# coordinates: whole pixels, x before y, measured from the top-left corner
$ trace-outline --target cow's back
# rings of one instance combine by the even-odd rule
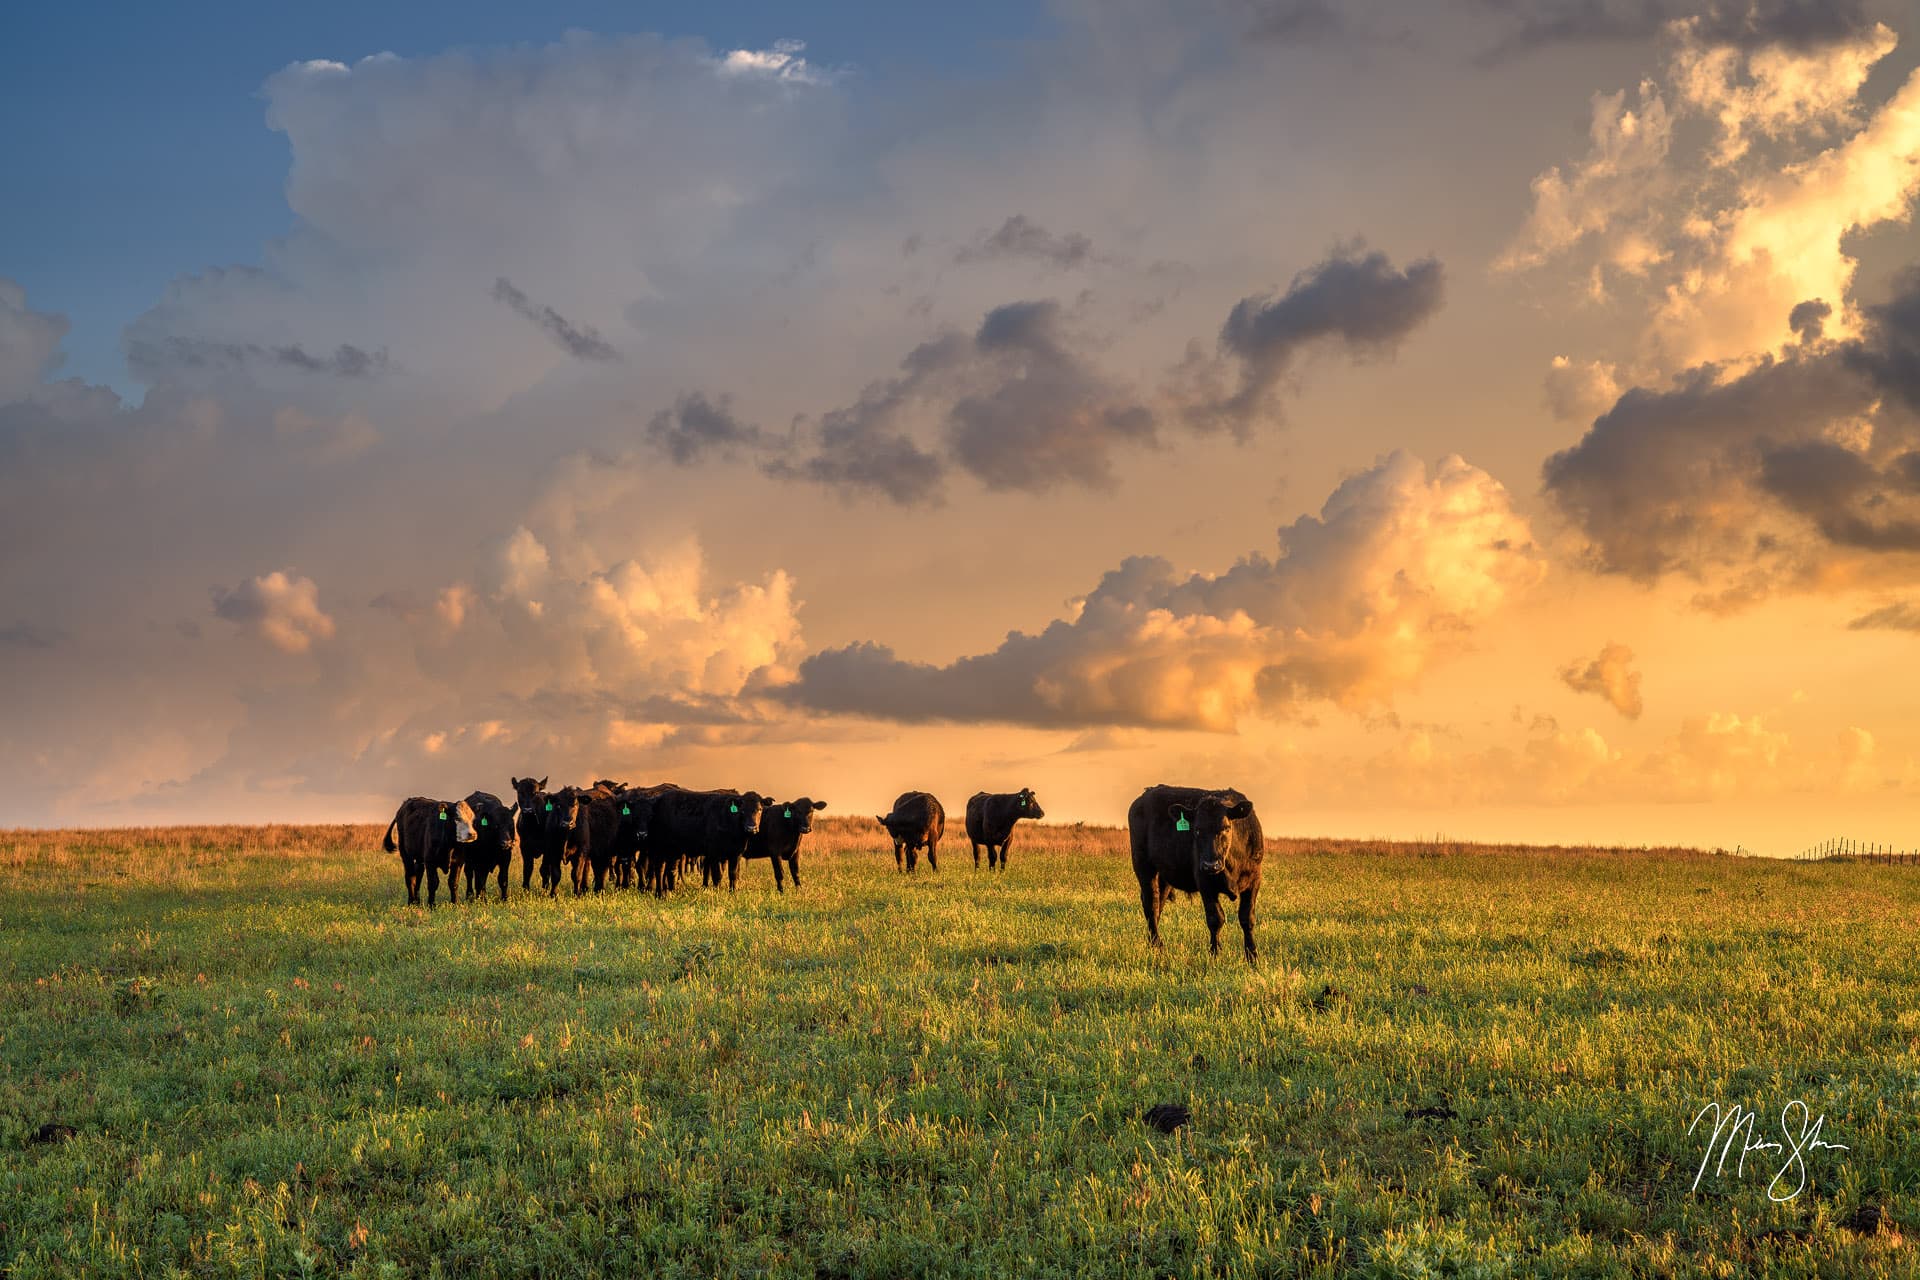
[[[975,844],[1000,845],[1008,840],[1018,819],[1018,793],[998,794],[979,792],[969,799],[966,812],[966,827],[970,841]]]
[[[927,839],[937,841],[944,832],[944,808],[935,796],[923,791],[910,791],[896,798],[891,816],[898,820],[904,820],[914,833]]]

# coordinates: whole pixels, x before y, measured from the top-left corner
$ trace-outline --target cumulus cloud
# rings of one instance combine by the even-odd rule
[[[1574,692],[1596,694],[1627,719],[1639,719],[1644,709],[1641,691],[1641,674],[1633,669],[1634,653],[1628,646],[1610,642],[1603,647],[1596,658],[1583,664],[1577,660],[1561,668],[1560,679]]]
[[[1609,362],[1596,360],[1577,360],[1564,356],[1555,356],[1543,381],[1549,407],[1555,418],[1564,421],[1589,421],[1617,401],[1622,389],[1619,385],[1616,367]]]
[[[939,666],[902,660],[883,645],[867,643],[816,653],[801,664],[796,681],[771,693],[805,707],[901,720],[998,721],[1054,726],[1151,726],[1230,731],[1245,714],[1287,716],[1318,700],[1356,709],[1385,703],[1543,572],[1527,528],[1498,481],[1454,456],[1430,468],[1397,452],[1339,486],[1316,516],[1305,516],[1280,530],[1277,556],[1252,555],[1220,575],[1181,575],[1159,557],[1132,557],[1102,578],[1073,618],[1055,621],[1038,634],[1011,633],[997,650]]]
[[[335,634],[335,622],[319,605],[317,584],[313,580],[281,569],[244,580],[230,590],[219,586],[210,589],[213,615],[255,631],[275,647],[291,654],[306,654],[316,641],[325,641]]]
[[[575,358],[592,361],[610,361],[619,359],[619,353],[591,326],[577,327],[549,306],[537,306],[504,276],[495,281],[491,296],[540,329],[562,349]]]
[[[1647,580],[1678,571],[1703,580],[1721,570],[1743,575],[1735,599],[1750,600],[1779,585],[1844,587],[1866,576],[1906,581],[1920,571],[1908,554],[1920,550],[1920,420],[1899,398],[1920,315],[1920,278],[1908,278],[1903,294],[1866,314],[1867,332],[1858,340],[1797,345],[1781,358],[1765,357],[1740,372],[1709,365],[1691,370],[1665,389],[1632,388],[1601,416],[1578,444],[1549,458],[1544,469],[1547,493],[1587,538],[1595,567]]]
[[[12,280],[0,276],[0,404],[22,400],[35,390],[44,374],[55,366],[69,324],[64,317],[33,310],[28,306],[24,289]]]
[[[1054,233],[1022,214],[1014,214],[991,233],[983,232],[954,254],[956,263],[969,263],[1008,258],[1028,258],[1064,270],[1086,265],[1094,259],[1091,239],[1080,232]]]
[[[1817,317],[1824,337],[1841,338],[1858,332],[1851,296],[1856,263],[1852,239],[1858,232],[1909,222],[1920,185],[1920,72],[1914,72],[1878,107],[1864,101],[1869,74],[1897,44],[1892,30],[1851,16],[1830,25],[1796,6],[1780,10],[1715,11],[1667,25],[1670,49],[1662,77],[1643,81],[1631,105],[1625,91],[1595,96],[1589,155],[1572,165],[1551,167],[1534,181],[1530,215],[1495,265],[1504,270],[1534,268],[1563,257],[1580,266],[1589,296],[1608,301],[1611,282],[1628,281],[1650,309],[1648,336],[1635,358],[1656,371],[1783,351]],[[1827,306],[1823,316],[1795,310],[1808,302]]]

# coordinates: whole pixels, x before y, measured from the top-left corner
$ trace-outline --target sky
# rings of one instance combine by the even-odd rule
[[[1059,1],[1050,5],[355,5],[301,11],[13,6],[0,29],[0,619],[0,826],[384,818],[403,796],[507,792],[510,775],[747,787],[875,814],[901,791],[1037,790],[1051,818],[1115,823],[1146,784],[1237,785],[1284,834],[1699,845],[1787,855],[1831,837],[1920,846],[1920,235],[1920,19],[1875,0]]]

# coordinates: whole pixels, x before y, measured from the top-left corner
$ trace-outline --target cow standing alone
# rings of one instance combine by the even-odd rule
[[[992,794],[983,792],[974,794],[968,801],[965,822],[977,870],[982,846],[987,850],[989,869],[1005,869],[1011,833],[1016,822],[1023,818],[1042,819],[1045,815],[1032,789],[1027,788],[1015,793]]]
[[[1263,832],[1250,800],[1238,791],[1160,785],[1147,788],[1130,806],[1128,818],[1132,858],[1151,944],[1161,947],[1158,925],[1164,904],[1174,890],[1201,894],[1211,939],[1211,951],[1217,955],[1224,915],[1219,898],[1237,899],[1247,961],[1255,961],[1254,909],[1262,878]]]
[[[434,906],[441,872],[448,872],[450,897],[458,901],[457,881],[462,865],[461,846],[475,841],[474,813],[465,801],[442,801],[413,796],[400,804],[383,840],[384,850],[401,856],[409,904],[420,903],[420,885],[423,873],[427,883],[427,906]]]
[[[911,873],[917,865],[917,849],[925,847],[930,868],[937,872],[937,845],[944,832],[944,808],[936,797],[922,791],[908,791],[897,798],[890,814],[876,816],[876,820],[887,830],[893,842],[897,869]]]

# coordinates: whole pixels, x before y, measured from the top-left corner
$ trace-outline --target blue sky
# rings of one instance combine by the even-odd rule
[[[972,72],[995,64],[1041,20],[1040,6],[1009,0],[954,7],[846,1],[802,6],[757,0],[725,4],[580,2],[521,4],[429,0],[401,5],[350,0],[320,5],[261,5],[223,1],[182,5],[14,4],[0,19],[0,172],[7,175],[7,198],[0,202],[0,275],[20,282],[38,306],[67,315],[72,324],[61,373],[132,390],[120,346],[120,328],[155,302],[170,279],[213,265],[256,261],[261,243],[286,231],[291,220],[282,192],[289,159],[285,138],[267,128],[257,88],[268,75],[291,62],[315,58],[350,61],[385,50],[412,57],[456,47],[552,41],[570,29],[701,38],[717,48],[768,47],[777,39],[804,39],[815,62],[856,68],[859,80]]]

